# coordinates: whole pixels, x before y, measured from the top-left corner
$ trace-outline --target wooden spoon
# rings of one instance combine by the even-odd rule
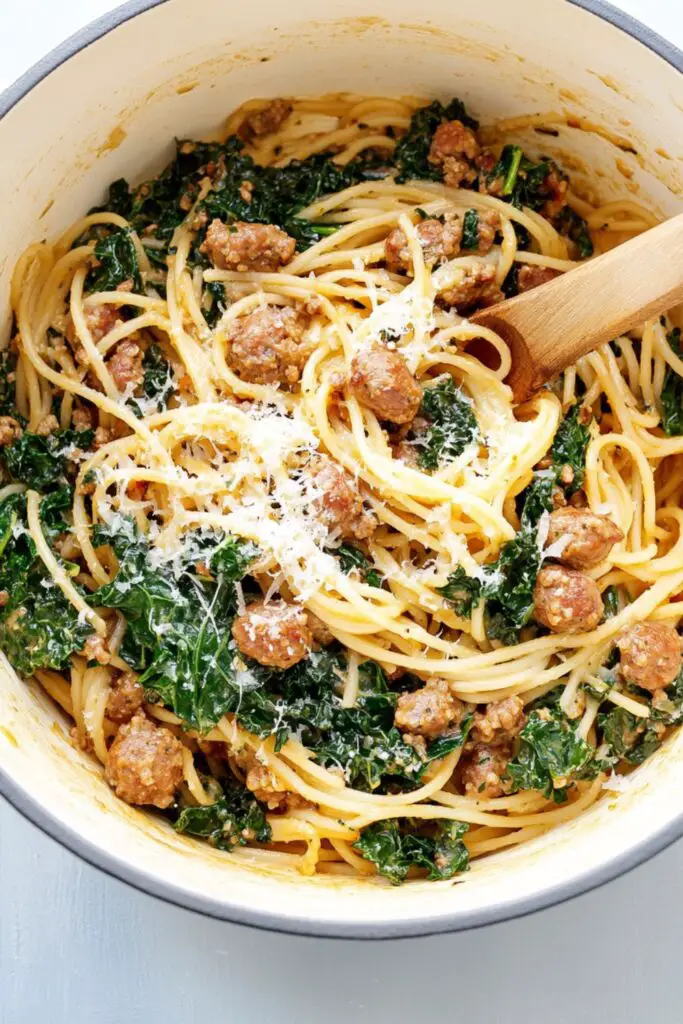
[[[683,301],[683,213],[543,285],[476,313],[470,320],[500,334],[511,348],[512,368],[507,378],[516,402],[526,401],[536,390],[586,353]]]

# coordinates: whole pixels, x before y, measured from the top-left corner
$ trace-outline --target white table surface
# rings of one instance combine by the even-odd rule
[[[528,918],[459,935],[381,943],[335,942],[279,936],[213,921],[158,902],[89,867],[37,830],[0,799],[0,1024],[112,1024],[229,1021],[233,1024],[370,1021],[374,1024],[402,1024],[410,1015],[456,1022],[470,1016],[479,1024],[576,1024],[576,1020],[592,1024],[681,1024],[680,952],[683,935],[683,846],[679,843],[648,864],[596,892]],[[0,4],[0,90],[66,36],[114,6],[111,0],[4,0]],[[619,6],[683,47],[683,8],[678,0],[620,0]]]

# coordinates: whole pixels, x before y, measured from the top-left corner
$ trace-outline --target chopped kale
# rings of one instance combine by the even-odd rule
[[[198,143],[179,139],[176,143],[176,156],[159,175],[132,189],[124,179],[119,179],[110,186],[108,199],[102,209],[111,210],[125,217],[141,237],[149,228],[155,239],[169,243],[175,228],[185,219],[190,204],[195,200],[199,190],[199,181],[208,174],[209,167],[215,168],[221,156],[223,147],[217,143]],[[164,268],[167,250],[157,250],[150,247],[147,251],[148,256]]]
[[[463,744],[470,719],[428,748],[425,760],[405,741],[392,722],[398,694],[390,691],[382,669],[372,661],[360,666],[359,696],[354,707],[343,707],[339,695],[345,666],[340,654],[328,649],[316,652],[286,671],[278,671],[238,657],[230,632],[236,609],[234,582],[246,574],[257,552],[252,544],[232,538],[205,543],[204,538],[191,535],[186,541],[187,553],[178,566],[153,563],[148,544],[130,521],[120,518],[115,527],[99,529],[92,540],[97,544],[110,543],[120,561],[117,576],[91,596],[92,605],[119,608],[128,619],[121,654],[140,674],[140,683],[191,725],[205,731],[227,712],[234,712],[242,726],[262,737],[275,735],[278,749],[293,734],[302,739],[324,766],[341,766],[350,785],[373,791],[389,779],[403,787],[417,784],[429,763]],[[210,569],[213,579],[196,573],[195,562],[202,562]]]
[[[237,784],[222,787],[220,796],[210,805],[183,808],[174,824],[176,831],[204,838],[213,846],[219,849],[229,851],[253,841],[267,843],[271,838],[271,829],[266,820],[264,809],[247,789]]]
[[[55,431],[52,435],[44,436],[26,431],[3,450],[3,456],[8,470],[13,479],[39,491],[46,491],[53,486],[62,484],[66,481],[68,457],[75,449],[86,449],[90,447],[94,435],[92,430],[81,431],[70,429]]]
[[[494,191],[499,198],[510,201],[514,205],[520,208],[526,206],[536,210],[540,209],[548,197],[544,182],[554,165],[548,159],[536,163],[525,156],[520,146],[507,143],[503,148],[496,164],[485,176],[485,183],[488,190]]]
[[[236,137],[230,137],[222,147],[223,173],[214,190],[209,193],[202,205],[210,218],[218,218],[227,222],[242,221],[275,224],[295,238],[299,249],[306,249],[338,228],[334,225],[317,225],[298,217],[298,212],[322,196],[340,191],[364,179],[368,168],[367,162],[357,159],[344,166],[334,163],[329,154],[315,154],[302,161],[295,160],[283,167],[263,167],[255,163],[251,157],[243,153],[243,143]],[[250,182],[250,201],[244,201],[243,182]]]
[[[578,736],[575,729],[559,707],[531,712],[521,733],[518,753],[508,766],[507,773],[517,790],[538,790],[559,804],[567,800],[567,790],[577,780],[592,779],[609,767],[610,762],[597,756],[596,749]]]
[[[552,508],[552,494],[556,483],[555,474],[551,473],[539,473],[535,474],[530,484],[524,491],[522,497],[523,502],[522,523],[529,528],[537,526],[544,512],[550,512]]]
[[[225,289],[223,283],[219,281],[206,282],[204,286],[204,298],[202,307],[202,311],[209,326],[214,328],[228,307],[225,294]]]
[[[448,879],[468,869],[469,855],[462,838],[468,830],[468,824],[456,821],[438,821],[431,829],[432,835],[404,831],[394,819],[378,822],[363,829],[354,847],[362,856],[376,865],[378,872],[395,885],[404,881],[412,868],[425,869],[429,880]]]
[[[144,398],[148,400],[144,413],[139,401],[134,398],[129,399],[129,404],[137,416],[148,415],[152,412],[159,412],[167,408],[168,402],[175,389],[171,365],[158,345],[152,344],[146,351],[143,357],[142,367],[143,373],[142,390]]]
[[[569,206],[565,206],[561,212],[555,220],[555,226],[560,233],[568,238],[577,246],[579,257],[585,259],[593,255],[594,247],[586,221]]]
[[[349,544],[341,544],[336,551],[343,572],[348,573],[356,569],[364,583],[378,588],[382,586],[382,578],[380,573],[375,569],[362,551],[358,548]]]
[[[0,503],[0,591],[7,593],[8,601],[0,609],[0,647],[16,670],[27,676],[42,668],[61,669],[67,667],[72,653],[81,651],[88,636],[92,634],[92,627],[83,622],[52,579],[38,555],[26,525],[26,500],[24,494],[14,494]],[[47,540],[51,540],[66,527],[62,512],[71,505],[70,490],[65,488],[55,492],[41,502],[40,514]],[[63,563],[68,572],[71,563]]]
[[[127,227],[113,231],[95,244],[94,255],[98,264],[88,277],[85,288],[89,291],[111,291],[124,282],[132,281],[134,290],[143,290],[137,255],[131,232]]]
[[[551,451],[553,462],[559,474],[565,466],[569,466],[573,472],[573,478],[567,489],[569,494],[573,494],[582,487],[585,475],[585,462],[586,452],[590,439],[590,433],[588,427],[579,421],[580,407],[577,402],[569,410],[560,424],[556,433]]]
[[[645,719],[637,717],[619,706],[613,707],[607,712],[600,713],[597,718],[598,731],[602,742],[606,745],[615,758],[636,765],[643,763],[660,745],[668,727],[680,724],[683,714],[683,669],[666,690],[666,699],[651,707],[650,717]]]
[[[478,129],[478,122],[468,114],[461,100],[454,98],[445,107],[440,101],[435,101],[428,105],[417,110],[412,116],[409,128],[397,144],[393,157],[397,172],[396,181],[401,182],[408,180],[442,180],[442,171],[427,161],[434,133],[443,122],[458,120],[472,130]]]
[[[243,151],[245,145],[237,136],[231,136],[223,143],[201,143],[183,140],[177,142],[175,159],[157,176],[132,190],[122,178],[111,185],[107,202],[104,207],[125,216],[144,241],[149,234],[156,244],[147,246],[148,258],[164,269],[172,234],[198,198],[201,180],[210,175],[215,186],[200,205],[209,217],[231,222],[240,221],[275,224],[295,238],[299,249],[304,249],[337,230],[337,225],[311,223],[299,217],[299,211],[323,195],[339,191],[360,181],[384,176],[389,171],[382,160],[361,156],[344,166],[334,163],[329,154],[315,154],[303,161],[292,161],[284,167],[262,167]],[[216,323],[224,303],[224,294],[214,283],[206,287],[209,323]],[[190,254],[190,263],[203,265],[207,262],[198,250],[204,233],[200,231]],[[250,195],[245,199],[244,182],[250,185]]]
[[[476,250],[479,246],[479,215],[477,210],[473,208],[469,208],[465,212],[463,220],[462,241],[461,239],[462,248],[468,250]]]
[[[362,790],[372,791],[392,785],[403,789],[418,784],[429,763],[444,756],[464,743],[472,716],[467,716],[456,730],[430,744],[425,760],[404,739],[392,722],[398,694],[389,689],[384,672],[376,662],[367,661],[359,667],[360,684],[358,697],[353,707],[342,707],[340,695],[345,668],[344,658],[338,651],[327,649],[312,654],[285,672],[269,669],[250,661],[245,671],[237,673],[234,711],[243,726],[261,737],[276,735],[276,749],[280,749],[291,735],[295,735],[312,751],[323,766],[341,768],[348,784]]]
[[[599,714],[597,720],[598,730],[602,740],[617,759],[636,765],[640,764],[650,756],[661,744],[661,738],[646,720],[638,718],[623,708],[616,706],[608,712]]]
[[[463,453],[468,445],[476,441],[479,436],[479,430],[472,404],[455,385],[453,378],[449,375],[439,380],[435,386],[424,388],[421,415],[430,421],[425,433],[416,439],[419,445],[419,459],[421,467],[431,470],[437,469],[442,462],[454,459]]]
[[[119,608],[126,616],[127,628],[122,647],[122,657],[140,673],[140,684],[154,692],[185,721],[202,731],[215,724],[226,711],[234,709],[236,692],[233,665],[231,626],[236,606],[234,583],[241,579],[257,552],[254,545],[240,539],[222,536],[211,544],[189,537],[187,563],[180,566],[152,563],[148,544],[130,521],[121,517],[114,527],[99,528],[93,539],[94,543],[111,545],[119,561],[119,569],[114,579],[90,596],[93,606]],[[215,573],[215,578],[196,575],[191,559],[201,560]]]
[[[604,618],[605,620],[613,617],[618,614],[620,610],[619,599],[619,592],[617,586],[608,586],[602,594],[603,605],[604,609]]]
[[[667,436],[677,436],[683,434],[683,379],[672,368],[667,366],[660,398],[662,410],[662,428]],[[681,347],[681,328],[676,328],[667,335],[668,342],[674,353],[680,358],[682,354]]]
[[[454,604],[456,614],[465,617],[470,617],[474,609],[483,596],[481,578],[469,577],[460,564],[449,576],[446,584],[438,589],[441,594]]]
[[[542,554],[538,544],[537,531],[539,512],[543,510],[538,489],[529,488],[521,520],[521,528],[517,536],[503,545],[497,561],[481,567],[480,578],[468,577],[460,565],[449,577],[445,586],[437,590],[454,603],[458,614],[469,615],[482,598],[487,600],[486,615],[486,629],[489,639],[500,639],[507,645],[518,642],[520,628],[527,624],[533,612],[535,582],[542,563]]]
[[[579,406],[575,405],[560,424],[551,450],[553,465],[550,470],[537,473],[521,497],[520,529],[516,537],[502,545],[497,561],[481,567],[479,578],[468,577],[461,565],[456,568],[439,592],[454,604],[457,614],[469,617],[480,600],[486,599],[486,631],[489,639],[497,639],[508,645],[519,642],[519,630],[530,621],[533,611],[536,579],[542,565],[543,555],[538,542],[538,525],[543,514],[551,511],[553,490],[558,484],[563,467],[569,465],[573,471],[573,480],[564,488],[569,495],[582,486],[585,472],[585,453],[590,437],[589,430],[578,421]]]
[[[0,353],[0,415],[8,415],[21,420],[16,409],[16,394],[15,379],[17,360],[16,354],[8,349]]]
[[[497,162],[486,176],[486,186],[492,188],[496,184],[500,184],[496,194],[503,198],[508,198],[513,195],[518,178],[523,157],[523,152],[520,146],[508,144],[504,146]]]

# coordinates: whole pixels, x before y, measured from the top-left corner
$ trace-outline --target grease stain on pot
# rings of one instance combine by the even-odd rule
[[[108,152],[116,150],[123,142],[127,136],[126,130],[119,124],[114,127],[105,140],[99,147],[94,156],[98,157]]]
[[[19,747],[19,743],[17,739],[13,733],[9,729],[4,726],[0,725],[0,733],[13,747],[17,748]]]

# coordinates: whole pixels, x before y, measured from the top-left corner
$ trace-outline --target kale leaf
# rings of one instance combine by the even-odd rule
[[[447,879],[468,869],[469,855],[462,838],[469,829],[469,824],[456,821],[439,821],[431,830],[433,835],[422,835],[402,829],[394,819],[374,823],[363,830],[354,847],[363,857],[376,865],[378,872],[396,886],[404,881],[411,868],[426,869],[428,880]]]
[[[667,436],[675,436],[683,434],[683,379],[671,367],[667,366],[660,398],[662,410],[662,428]],[[667,335],[667,340],[674,353],[680,358],[682,354],[681,349],[681,328],[676,328]]]
[[[458,615],[464,617],[470,617],[483,596],[481,579],[468,576],[463,567],[459,564],[449,576],[446,584],[438,590],[445,598],[452,602]]]
[[[565,206],[555,220],[555,226],[560,233],[571,240],[577,247],[580,259],[585,259],[593,255],[594,247],[586,221],[569,206]]]
[[[534,589],[542,561],[542,554],[539,548],[536,531],[530,527],[523,527],[516,537],[505,543],[495,564],[495,575],[485,586],[484,596],[488,597],[487,610],[487,635],[492,639],[500,639],[507,645],[518,642],[520,629],[530,621],[534,607]]]
[[[232,639],[230,629],[236,606],[234,583],[240,579],[258,552],[252,543],[231,537],[222,537],[211,544],[195,537],[188,539],[186,565],[155,565],[150,558],[150,547],[131,521],[119,517],[114,526],[99,528],[93,538],[94,543],[111,545],[120,564],[115,578],[90,596],[93,606],[119,608],[126,616],[127,626],[121,650],[122,656],[140,673],[140,682],[192,726],[205,731],[236,705]],[[193,569],[192,560],[199,559],[199,552],[216,578],[199,577]]]
[[[39,491],[45,491],[54,486],[65,482],[69,455],[76,449],[87,449],[91,445],[94,435],[92,430],[79,430],[67,429],[55,431],[52,435],[44,436],[25,431],[4,450],[3,455],[8,470],[13,479]]]
[[[537,526],[544,512],[550,512],[552,508],[552,496],[556,483],[556,475],[552,472],[539,472],[534,475],[532,481],[522,494],[523,506],[522,518],[523,524],[530,528]]]
[[[0,647],[16,670],[28,677],[40,668],[61,669],[66,668],[72,654],[81,650],[88,636],[92,634],[92,627],[84,622],[56,585],[37,554],[35,546],[27,530],[25,494],[13,494],[0,503],[0,590],[7,594],[8,600],[0,609]],[[49,540],[66,527],[62,512],[71,506],[71,492],[68,487],[53,493],[41,501],[40,514],[46,536]],[[71,563],[64,563],[68,571]]]
[[[525,156],[518,145],[506,145],[503,149],[499,162],[490,174],[488,179],[494,179],[502,176],[503,180],[501,198],[509,200],[511,204],[519,208],[527,207],[538,212],[550,197],[551,192],[547,185],[548,176],[554,171],[559,172],[555,164],[550,160],[544,158],[536,162]]]
[[[152,344],[146,351],[143,357],[142,367],[143,371],[142,391],[144,396],[147,400],[145,413],[138,399],[131,398],[128,403],[136,415],[140,417],[151,412],[158,412],[167,408],[168,402],[175,389],[171,365],[158,345]]]
[[[228,303],[226,299],[224,284],[220,281],[205,282],[203,296],[202,311],[209,327],[214,328],[228,307]]]
[[[465,212],[463,220],[462,238],[461,240],[462,248],[468,250],[476,250],[479,246],[479,215],[477,210],[473,208],[469,208]]]
[[[441,102],[436,101],[415,111],[411,118],[409,128],[396,145],[393,160],[397,170],[396,181],[401,182],[408,180],[442,180],[442,171],[427,161],[434,133],[443,122],[458,120],[472,130],[478,129],[478,122],[468,114],[462,101],[454,97],[445,107]]]
[[[425,388],[423,392],[421,415],[430,421],[429,425],[425,433],[418,437],[420,465],[425,469],[436,470],[441,463],[456,458],[463,453],[467,446],[476,441],[479,436],[479,428],[473,410],[472,404],[456,386],[452,377],[449,375],[439,380],[435,386]]]
[[[636,717],[624,708],[616,706],[609,711],[598,715],[597,724],[602,740],[617,759],[636,765],[642,764],[661,744],[661,737],[648,720]]]
[[[7,349],[0,353],[0,415],[9,415],[22,421],[16,407],[16,388],[15,384],[17,357],[15,353]]]
[[[507,773],[517,790],[537,790],[558,803],[566,801],[568,788],[577,780],[592,779],[609,767],[609,762],[598,757],[595,748],[581,738],[559,706],[531,712],[521,733],[518,753],[508,765]]]
[[[486,599],[486,629],[489,639],[500,639],[506,645],[518,642],[520,628],[527,624],[533,612],[535,583],[542,561],[542,553],[538,545],[537,532],[538,519],[544,508],[542,494],[548,487],[541,479],[537,485],[527,489],[527,497],[522,514],[520,532],[502,546],[497,560],[481,567],[479,578],[468,577],[460,565],[449,576],[446,584],[437,591],[453,602],[459,615],[469,616],[481,599]]]
[[[559,426],[554,439],[551,451],[553,462],[559,475],[565,466],[569,466],[573,472],[573,479],[567,487],[568,493],[572,494],[581,488],[585,477],[585,462],[586,452],[590,439],[590,433],[588,427],[579,421],[580,408],[579,404],[575,403],[567,413]]]
[[[359,548],[349,544],[342,544],[335,550],[343,572],[347,574],[356,569],[362,580],[369,585],[378,588],[382,586],[382,577],[365,555]]]
[[[492,169],[486,176],[486,185],[490,188],[497,184],[496,195],[508,199],[513,196],[520,174],[520,170],[523,158],[523,150],[517,145],[508,144],[503,147],[500,157]],[[515,202],[513,198],[514,205],[522,205],[519,201]]]
[[[641,764],[660,746],[668,727],[679,724],[683,716],[683,669],[671,685],[666,688],[666,699],[652,706],[649,718],[636,717],[625,709],[618,706],[598,715],[597,720],[598,731],[602,741],[616,758],[635,765]]]
[[[604,619],[606,620],[613,617],[619,613],[620,609],[619,591],[617,587],[612,585],[608,587],[603,591],[602,596],[604,611]]]
[[[253,841],[267,843],[271,838],[271,829],[266,820],[264,808],[245,787],[236,784],[224,786],[215,802],[209,805],[183,808],[174,824],[175,831],[204,838],[213,846],[222,850],[229,851]]]
[[[88,277],[85,290],[92,291],[109,291],[114,290],[125,281],[132,281],[134,290],[142,291],[142,283],[137,254],[130,229],[122,228],[113,231],[95,244],[94,255],[98,264]]]

